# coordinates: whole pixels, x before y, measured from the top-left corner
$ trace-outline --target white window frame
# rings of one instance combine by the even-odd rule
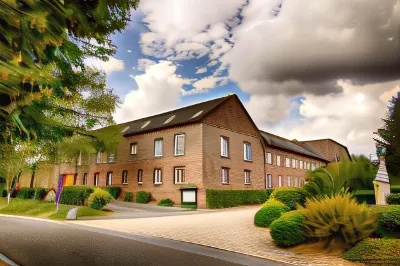
[[[143,169],[138,169],[137,174],[137,180],[138,184],[143,184]],[[140,172],[140,176],[139,174]]]
[[[98,172],[94,174],[94,186],[98,186],[99,184],[99,177],[100,173]]]
[[[292,168],[295,169],[296,169],[297,165],[297,160],[292,158]]]
[[[272,188],[272,174],[267,174],[266,179],[266,187],[267,189]]]
[[[222,136],[220,138],[220,144],[221,148],[220,146],[221,152],[220,150],[221,157],[223,157],[228,158],[229,156],[229,138]]]
[[[304,165],[304,164],[303,160],[300,160],[299,163],[299,169],[303,169]]]
[[[136,155],[137,153],[137,143],[131,143],[130,146],[130,154],[132,155]]]
[[[98,152],[97,154],[96,163],[102,163],[102,159],[103,155],[102,157],[102,152]]]
[[[289,157],[285,157],[285,166],[286,168],[290,168],[290,158]]]
[[[280,174],[278,177],[278,187],[282,187],[282,177]]]
[[[249,170],[244,170],[244,184],[248,185],[251,184],[251,178],[250,180],[251,176],[251,171]]]
[[[266,152],[266,163],[268,164],[272,164],[272,153],[270,152]]]
[[[287,186],[291,186],[291,177],[289,176],[287,176]]]
[[[83,178],[83,182],[82,183],[83,185],[87,185],[88,179],[88,173],[84,173]]]
[[[281,166],[281,156],[280,155],[276,155],[276,164],[277,166]]]
[[[106,186],[111,186],[112,184],[112,177],[113,173],[114,172],[110,171],[106,173]]]
[[[245,141],[243,146],[244,148],[244,160],[246,161],[250,161],[248,162],[252,161],[252,154],[251,143],[246,142]]]
[[[174,155],[177,156],[181,156],[185,155],[185,134],[181,133],[180,134],[176,134],[174,138]],[[179,153],[179,139],[183,140],[182,146],[183,146],[181,151]]]
[[[157,157],[162,157],[163,155],[163,139],[155,139],[154,142],[154,156]],[[158,155],[157,150],[157,143],[161,143],[160,146],[160,152]]]
[[[123,170],[122,173],[122,184],[128,184],[128,171],[127,170]],[[125,177],[124,174],[124,173],[126,173]]]
[[[292,184],[296,187],[299,187],[298,178],[297,177],[293,177],[293,183],[295,184]]]
[[[177,184],[185,184],[185,167],[175,167],[174,170],[174,183]],[[179,176],[179,173],[181,173],[181,176]]]
[[[156,168],[154,170],[154,175],[153,173],[154,177],[153,175],[154,184],[162,184],[162,169],[160,168]]]
[[[229,168],[227,168],[223,167],[222,169],[221,167],[221,180],[222,184],[229,184]]]

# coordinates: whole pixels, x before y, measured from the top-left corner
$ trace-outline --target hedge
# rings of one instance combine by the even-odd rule
[[[376,204],[375,195],[375,194],[374,190],[355,190],[354,193],[354,195],[358,203],[363,204],[361,203],[372,204]]]
[[[149,192],[142,191],[138,191],[136,195],[136,203],[146,204],[150,201],[151,197],[151,193]]]
[[[392,193],[386,196],[386,203],[390,205],[400,205],[400,193]]]
[[[120,188],[122,187],[103,187],[105,188],[101,188],[106,191],[115,199],[117,199],[118,198],[120,194],[122,189]]]
[[[78,205],[83,206],[86,200],[94,190],[93,187],[87,186],[64,186],[64,187],[61,194],[60,201],[61,204],[74,205]]]
[[[8,195],[7,191],[8,190],[2,190],[2,197],[7,197],[7,193]]]
[[[93,209],[100,210],[110,202],[113,200],[113,197],[106,191],[102,189],[98,188],[96,188],[93,193],[89,196],[88,201],[88,206]]]
[[[45,196],[46,196],[49,191],[48,189],[44,188],[35,188],[35,195],[34,199],[39,200],[43,200]]]
[[[164,199],[161,199],[158,203],[157,205],[159,206],[163,206],[170,207],[174,205],[172,204],[174,204],[172,200],[168,198]]]
[[[18,190],[16,198],[25,199],[33,199],[35,195],[35,189],[33,188],[26,187],[22,187]]]
[[[268,227],[273,221],[277,219],[284,213],[290,210],[290,208],[288,207],[283,203],[279,201],[272,199],[270,199],[270,200],[263,204],[263,205],[259,211],[255,214],[254,220],[254,224],[257,226],[264,227]]]
[[[126,192],[124,197],[124,201],[128,202],[132,202],[133,200],[133,192]]]
[[[267,199],[267,194],[266,190],[218,190],[206,189],[206,208],[212,209],[234,207],[241,205],[254,204],[264,203]]]
[[[303,223],[305,218],[302,210],[296,210],[285,213],[280,217],[271,223],[270,228],[270,233],[272,238],[278,246],[283,247],[287,247],[299,244],[306,240],[306,229]]]
[[[307,193],[304,189],[300,188],[292,187],[280,187],[274,189],[271,195],[271,198],[275,199],[282,202],[292,210],[296,209],[296,205],[299,204],[302,206],[304,206],[306,199]]]
[[[400,185],[391,185],[391,193],[400,193]]]
[[[382,237],[391,238],[400,238],[400,206],[393,206],[392,208],[388,208],[386,211],[380,212],[380,214],[378,220],[378,225],[376,231],[377,234]]]
[[[400,263],[399,251],[400,241],[399,239],[381,239],[367,238],[345,253],[343,254],[342,258],[352,261],[360,262],[365,263],[368,265],[399,265]]]

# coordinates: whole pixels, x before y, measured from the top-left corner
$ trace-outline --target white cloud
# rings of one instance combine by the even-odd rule
[[[138,59],[138,64],[136,69],[140,71],[144,71],[148,68],[156,64],[156,62],[146,58],[140,58],[142,59]]]
[[[291,104],[287,96],[279,95],[251,95],[249,101],[245,104],[246,108],[256,124],[260,125],[269,124],[274,124],[288,117],[291,110]]]
[[[204,68],[198,68],[196,72],[194,73],[196,74],[200,74],[208,72],[207,71],[207,67],[202,67]]]
[[[209,49],[204,45],[199,43],[191,42],[184,42],[182,43],[178,43],[174,48],[174,55],[168,57],[168,60],[188,60],[196,58],[197,59],[202,57],[209,53]]]
[[[102,70],[107,74],[111,74],[110,73],[124,70],[124,61],[122,60],[117,59],[114,57],[109,57],[109,60],[107,61],[106,62],[96,58],[89,58],[84,61],[87,66],[93,67],[97,69]]]
[[[114,119],[119,123],[125,122],[162,112],[175,108],[178,104],[180,95],[183,90],[182,86],[185,84],[189,84],[193,81],[177,76],[176,71],[177,67],[172,61],[161,61],[156,64],[150,66],[146,69],[144,74],[135,76],[134,78],[138,86],[138,89],[130,92],[126,95],[122,105],[117,109],[114,115]]]
[[[186,91],[183,92],[183,95],[189,95],[206,92],[218,86],[222,86],[226,84],[230,80],[226,77],[221,77],[209,76],[198,80],[192,84],[194,88],[194,89]]]

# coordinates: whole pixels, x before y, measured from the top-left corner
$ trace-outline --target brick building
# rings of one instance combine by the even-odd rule
[[[122,188],[123,194],[128,191],[134,192],[141,191],[151,192],[154,199],[170,198],[177,204],[181,203],[181,188],[192,186],[198,188],[198,207],[205,208],[205,189],[262,189],[283,186],[303,186],[307,169],[314,169],[333,161],[351,159],[346,147],[330,139],[300,142],[288,140],[259,130],[236,95],[231,95],[122,124],[121,128],[123,137],[115,152],[91,154],[86,158],[79,158],[75,165],[46,166],[36,172],[39,182],[35,186],[56,187],[58,174],[72,174],[76,177],[71,182],[80,185],[84,184],[98,186],[118,186]],[[21,186],[29,186],[29,175],[25,174],[21,179]]]

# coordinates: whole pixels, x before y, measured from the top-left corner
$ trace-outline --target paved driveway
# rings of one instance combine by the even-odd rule
[[[169,210],[170,214],[175,213],[180,214],[161,217],[152,217],[133,219],[117,219],[110,222],[110,220],[84,220],[72,221],[71,223],[101,228],[142,235],[147,235],[175,240],[197,244],[273,260],[296,265],[354,265],[354,264],[333,256],[323,255],[317,253],[301,254],[288,250],[276,248],[270,236],[268,229],[255,227],[253,223],[253,216],[260,206],[253,206],[214,211],[197,211],[193,212]],[[183,215],[185,212],[192,215]]]

